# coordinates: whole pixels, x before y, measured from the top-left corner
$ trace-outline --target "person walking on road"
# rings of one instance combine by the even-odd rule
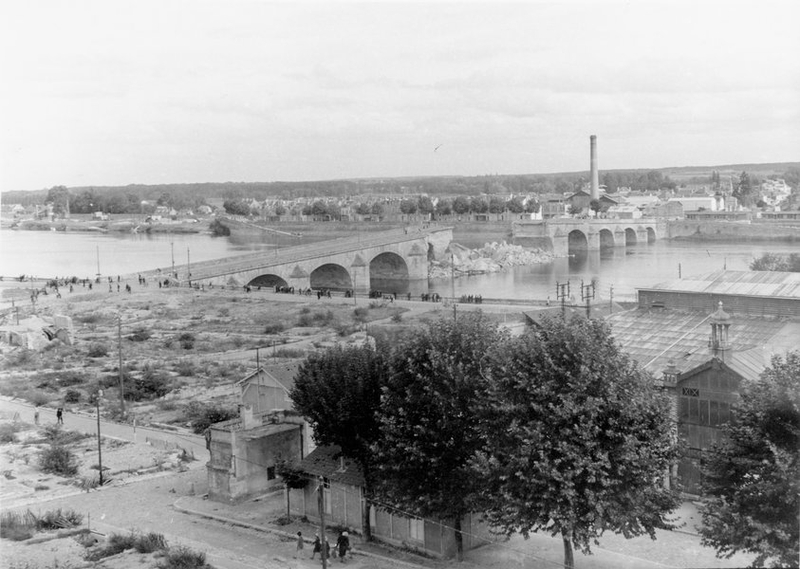
[[[345,563],[345,556],[350,547],[348,532],[344,530],[339,536],[337,540],[337,545],[338,555],[341,563]]]
[[[62,424],[63,426],[63,409],[62,407],[58,407],[56,411],[57,424]]]
[[[296,558],[301,556],[304,546],[304,542],[301,531],[297,531],[297,537],[295,557]]]
[[[316,553],[320,553],[321,558],[322,557],[321,550],[321,543],[320,538],[318,533],[315,533],[315,537],[312,548],[312,554],[311,559],[314,559]]]
[[[37,405],[34,410],[34,421],[35,425],[39,426],[39,421],[40,415],[39,406]]]

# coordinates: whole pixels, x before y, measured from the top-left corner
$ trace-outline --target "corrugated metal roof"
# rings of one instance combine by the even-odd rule
[[[719,270],[714,272],[661,283],[651,287],[643,287],[639,290],[657,290],[681,292],[692,292],[725,295],[763,296],[800,299],[800,273],[765,271],[733,271]]]
[[[680,372],[685,372],[707,361],[712,357],[708,344],[710,332],[710,314],[669,310],[637,310],[611,315],[606,319],[612,328],[612,333],[625,352],[647,370],[659,377],[671,359]],[[786,337],[797,334],[797,324],[780,321],[752,318],[737,317],[732,319],[729,331],[729,341],[731,345],[731,356],[752,350],[760,350],[766,353],[765,360],[777,345],[785,343]],[[739,364],[743,368],[762,369],[753,352],[749,358],[744,358]]]

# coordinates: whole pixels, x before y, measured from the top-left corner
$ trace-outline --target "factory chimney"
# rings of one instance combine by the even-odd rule
[[[596,135],[590,135],[590,160],[591,192],[590,190],[591,199],[599,199],[599,178],[597,162],[597,150]]]

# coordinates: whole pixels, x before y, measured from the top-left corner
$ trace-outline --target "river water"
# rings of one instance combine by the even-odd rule
[[[447,297],[467,295],[480,295],[486,298],[555,299],[556,283],[570,281],[572,294],[580,298],[580,282],[596,282],[598,300],[608,300],[613,286],[614,300],[634,300],[636,288],[649,286],[683,276],[704,273],[720,269],[747,270],[750,261],[766,252],[785,254],[797,251],[798,245],[786,242],[734,243],[674,241],[662,240],[651,244],[642,244],[600,252],[590,252],[580,257],[560,258],[545,264],[516,268],[507,272],[428,281],[427,290]],[[6,279],[24,274],[43,277],[66,276],[91,277],[99,273],[105,277],[171,266],[172,261],[177,265],[260,251],[274,251],[274,242],[228,237],[212,237],[206,234],[168,234],[92,233],[1,230],[0,235],[0,274]],[[425,283],[416,283],[411,290],[415,294],[426,287]],[[405,283],[396,283],[397,292],[406,292]]]

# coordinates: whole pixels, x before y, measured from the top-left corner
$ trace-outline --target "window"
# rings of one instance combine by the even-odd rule
[[[331,489],[330,480],[327,478],[323,478],[323,496],[325,513],[330,515],[331,511]]]
[[[272,480],[276,478],[276,467],[274,466],[269,466],[271,467],[267,467],[267,480]]]
[[[410,526],[409,536],[411,540],[420,542],[424,542],[424,520],[419,518],[413,518],[409,520]]]
[[[683,387],[682,390],[682,395],[688,397],[699,397],[700,393],[698,388],[693,388]]]

